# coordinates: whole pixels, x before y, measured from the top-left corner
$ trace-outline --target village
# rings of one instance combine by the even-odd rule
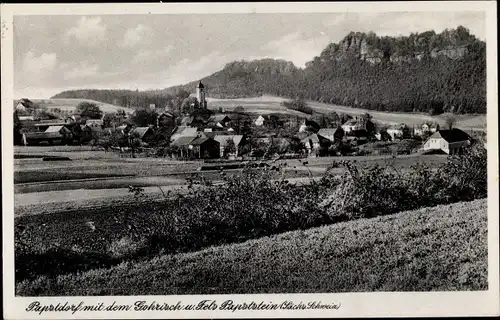
[[[209,159],[228,159],[235,160],[250,159],[319,157],[332,156],[395,155],[418,153],[423,154],[455,154],[474,143],[473,135],[454,127],[451,120],[446,128],[441,128],[438,123],[425,123],[411,127],[403,123],[390,125],[379,123],[369,114],[353,117],[347,114],[305,114],[301,117],[282,113],[254,114],[239,106],[230,111],[212,106],[208,110],[205,95],[205,87],[200,81],[196,89],[196,96],[190,106],[190,111],[175,115],[169,108],[153,105],[137,109],[131,115],[121,111],[113,115],[97,112],[98,117],[66,112],[57,116],[50,112],[44,112],[44,118],[26,115],[32,103],[28,98],[17,101],[15,112],[19,126],[15,133],[16,145],[91,145],[94,149],[119,150],[120,154],[134,157],[142,155],[173,158],[178,160]],[[134,121],[134,116],[142,111],[143,115],[139,121]],[[480,140],[484,142],[484,134]]]

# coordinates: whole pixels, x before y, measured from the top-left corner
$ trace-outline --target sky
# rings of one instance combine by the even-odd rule
[[[14,23],[14,98],[48,98],[64,90],[77,89],[126,89],[137,90],[160,89],[193,81],[209,75],[223,68],[227,63],[237,60],[250,60],[264,58],[286,59],[300,68],[320,54],[328,43],[341,41],[350,31],[361,32],[373,31],[380,36],[395,36],[431,30],[438,32],[461,25],[467,28],[481,40],[485,40],[486,26],[483,12],[393,12],[389,13],[374,13],[230,14],[174,14],[75,16],[15,16]]]

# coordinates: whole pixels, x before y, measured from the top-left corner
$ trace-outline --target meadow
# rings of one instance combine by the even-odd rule
[[[41,276],[33,280],[25,280],[16,284],[16,293],[21,296],[100,295],[145,295],[200,294],[308,293],[323,292],[422,291],[487,290],[487,209],[486,200],[472,201],[421,209],[370,219],[364,219],[317,228],[295,231],[236,244],[212,247],[193,253],[162,255],[149,260],[137,262],[125,262],[110,268],[102,268],[76,274],[59,275],[53,278]]]
[[[314,101],[307,101],[307,103],[315,112],[322,113],[328,113],[333,112],[349,114],[353,116],[357,116],[369,113],[378,122],[384,124],[395,124],[404,123],[410,126],[422,124],[425,121],[436,122],[445,127],[446,123],[444,115],[431,116],[427,114],[423,113],[384,112],[365,109],[322,103]],[[231,99],[223,99],[207,98],[208,107],[213,110],[217,110],[221,107],[228,111],[234,110],[236,107],[241,106],[248,112],[260,114],[280,113],[290,115],[306,116],[305,114],[297,111],[286,109],[281,103],[288,100],[284,98],[273,96],[260,96],[262,97]],[[455,127],[465,130],[485,130],[486,126],[486,115],[471,115],[454,115],[457,121]]]

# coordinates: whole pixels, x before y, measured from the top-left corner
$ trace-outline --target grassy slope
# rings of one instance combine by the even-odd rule
[[[77,275],[63,275],[52,281],[42,277],[34,281],[25,281],[18,284],[16,290],[18,295],[113,295],[243,293],[397,291],[460,290],[486,290],[487,283],[487,200],[483,199],[471,202],[428,208],[372,219],[366,219],[302,231],[297,231],[237,244],[211,248],[193,253],[162,256],[149,261],[134,263],[124,263],[116,267],[91,271]]]

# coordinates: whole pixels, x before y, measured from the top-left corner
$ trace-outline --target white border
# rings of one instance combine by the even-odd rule
[[[476,1],[464,2],[443,2],[311,3],[219,3],[203,4],[199,3],[169,4],[41,4],[1,5],[2,37],[1,41],[2,101],[2,187],[3,218],[4,318],[9,319],[103,318],[201,318],[288,317],[295,318],[332,317],[457,316],[498,315],[500,311],[499,278],[499,250],[498,159],[498,142],[497,39],[496,1]],[[312,294],[258,295],[231,295],[124,297],[58,297],[57,302],[90,303],[114,300],[118,303],[132,303],[137,300],[159,301],[173,303],[179,301],[195,303],[203,299],[214,299],[220,302],[227,299],[244,302],[249,300],[278,302],[283,300],[306,301],[318,299],[325,303],[329,301],[342,303],[341,309],[334,311],[303,310],[287,311],[245,311],[233,312],[225,311],[161,312],[83,313],[76,314],[47,312],[41,315],[25,312],[26,305],[35,300],[49,304],[55,298],[27,298],[14,296],[13,209],[13,151],[12,142],[13,58],[12,27],[13,15],[54,15],[127,14],[167,14],[261,13],[365,12],[430,11],[481,11],[486,13],[487,70],[488,154],[488,242],[489,248],[488,263],[489,291],[477,292],[417,292]]]

